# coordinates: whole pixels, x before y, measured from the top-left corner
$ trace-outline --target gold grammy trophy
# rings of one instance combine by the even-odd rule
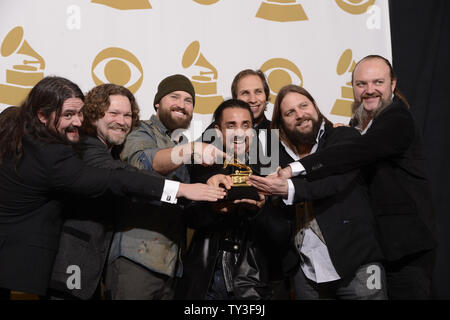
[[[301,4],[294,0],[264,0],[258,10],[256,17],[272,21],[283,22],[298,21],[309,20]]]
[[[244,164],[238,162],[235,157],[233,164],[225,160],[223,168],[225,169],[228,166],[232,166],[244,170],[237,170],[230,175],[233,183],[231,188],[227,194],[227,200],[248,199],[259,200],[259,196],[255,187],[251,186],[246,179],[249,176],[253,174],[252,169],[248,166]]]
[[[191,77],[191,81],[194,87],[196,94],[196,102],[194,110],[195,113],[206,114],[211,114],[223,100],[222,96],[217,95],[217,83],[218,73],[215,67],[210,63],[206,59],[200,52],[200,45],[198,41],[194,41],[188,46],[183,55],[182,62],[183,68],[188,68],[192,66],[202,67],[208,71],[200,71],[199,74]]]
[[[44,75],[43,71],[45,67],[45,61],[28,43],[23,37],[24,32],[22,27],[18,26],[13,29],[7,34],[2,43],[0,52],[3,57],[7,57],[13,54],[19,54],[33,58],[32,60],[24,59],[23,64],[13,65],[11,69],[6,70],[6,84],[0,84],[0,102],[13,105],[19,105],[36,83],[43,79]]]
[[[353,92],[351,80],[345,84],[345,86],[341,86],[341,95],[342,99],[337,99],[330,113],[341,116],[351,117],[352,112],[351,107],[353,101]],[[351,49],[348,49],[343,52],[338,62],[337,69],[337,74],[342,75],[347,72],[351,74],[356,66],[356,62],[352,58],[352,53]]]

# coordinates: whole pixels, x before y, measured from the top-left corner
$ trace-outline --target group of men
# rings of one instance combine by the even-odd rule
[[[419,132],[412,118],[407,101],[396,89],[397,80],[389,61],[379,56],[368,56],[357,63],[352,75],[355,102],[350,126],[334,125],[323,115],[311,94],[299,85],[287,85],[280,90],[274,103],[272,122],[264,116],[270,93],[264,73],[248,69],[237,73],[231,87],[232,97],[219,105],[213,115],[213,121],[199,140],[190,142],[179,132],[189,127],[195,108],[195,90],[188,78],[180,74],[169,76],[160,82],[153,104],[156,112],[149,120],[139,121],[139,108],[131,92],[120,85],[106,84],[95,87],[84,96],[76,85],[63,78],[47,77],[35,86],[22,106],[8,108],[0,116],[0,287],[6,297],[10,289],[28,292],[52,299],[176,299],[384,299],[429,299],[435,244],[432,206]],[[230,175],[243,166],[252,170],[243,187],[235,188]],[[79,282],[71,284],[73,265],[79,272]],[[187,238],[187,227],[196,231]]]

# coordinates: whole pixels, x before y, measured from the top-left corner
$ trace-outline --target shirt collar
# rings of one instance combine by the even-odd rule
[[[312,148],[310,154],[312,154],[316,151],[318,147],[319,141],[323,135],[325,131],[325,120],[323,120],[321,124],[321,126],[318,133],[316,137],[316,142]],[[282,144],[286,151],[293,160],[296,161],[300,159],[298,155],[291,149],[280,139],[281,144]]]
[[[155,126],[162,134],[170,136],[172,131],[166,128],[162,122],[159,119],[156,115],[152,115],[150,119],[151,124]]]

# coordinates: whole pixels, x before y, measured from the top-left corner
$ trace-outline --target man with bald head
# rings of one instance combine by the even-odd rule
[[[391,299],[429,299],[431,294],[431,276],[434,263],[435,246],[434,229],[434,216],[430,188],[425,169],[425,159],[421,135],[418,128],[415,124],[407,101],[397,88],[397,78],[389,61],[381,56],[371,55],[360,60],[353,71],[352,80],[355,101],[352,108],[353,116],[350,123],[360,131],[360,135],[324,149],[290,164],[275,176],[267,179],[265,186],[259,186],[267,193],[277,193],[276,181],[304,174],[310,181],[360,168],[362,169],[369,188],[369,193],[378,231],[378,238],[387,262],[385,263],[388,283],[388,294]]]

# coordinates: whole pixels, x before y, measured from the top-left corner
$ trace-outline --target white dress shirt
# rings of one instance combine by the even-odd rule
[[[295,237],[295,243],[301,257],[300,266],[306,277],[314,282],[319,283],[334,281],[340,279],[340,277],[334,267],[329,254],[327,246],[311,228],[311,226],[298,231]],[[297,166],[296,168],[296,175],[300,174],[302,170],[305,171],[302,165],[296,160],[300,160],[299,156],[292,151],[287,145],[281,142],[287,153],[297,162],[290,163],[294,176],[294,168],[295,164],[299,164],[301,167],[299,171]],[[292,205],[295,193],[295,188],[290,178],[288,180],[288,198],[283,200],[286,205]],[[310,154],[314,153],[318,147],[318,143],[325,130],[325,122],[323,121],[316,139],[316,143],[311,150]]]

